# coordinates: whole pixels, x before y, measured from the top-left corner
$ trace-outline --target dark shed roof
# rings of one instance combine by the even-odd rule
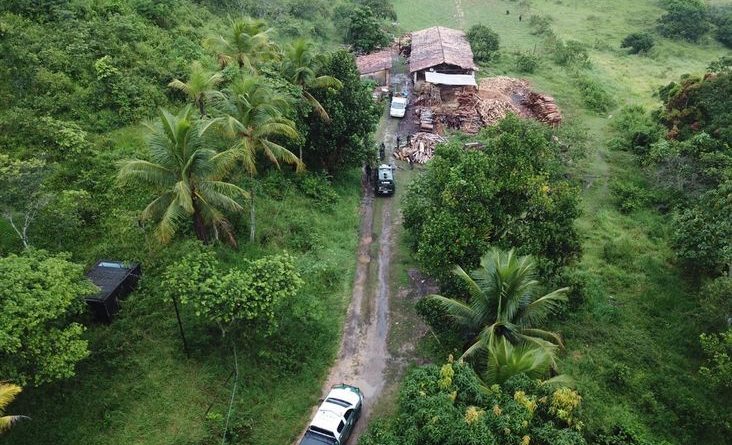
[[[110,296],[117,288],[124,284],[130,275],[139,275],[139,265],[135,263],[125,263],[116,261],[100,260],[96,264],[86,275],[96,286],[100,288],[100,292],[93,296],[87,297],[87,300],[104,300]]]

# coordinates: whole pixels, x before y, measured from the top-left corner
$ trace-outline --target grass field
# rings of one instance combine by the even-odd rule
[[[656,37],[657,44],[647,56],[630,56],[619,48],[620,42],[630,32],[650,30],[661,13],[655,1],[526,0],[521,2],[498,0],[396,0],[399,24],[406,31],[437,25],[466,28],[479,22],[488,25],[501,36],[501,59],[482,68],[479,76],[504,75],[527,78],[536,88],[555,97],[568,122],[587,128],[591,149],[571,173],[583,187],[583,214],[577,222],[584,246],[580,269],[590,280],[586,304],[553,325],[565,337],[567,349],[563,370],[574,377],[584,398],[584,410],[590,430],[622,424],[675,444],[695,443],[724,443],[723,438],[693,427],[700,406],[714,406],[717,412],[724,413],[729,405],[707,389],[697,373],[699,363],[698,329],[693,322],[693,285],[673,263],[673,255],[667,244],[668,218],[649,208],[627,215],[618,212],[609,193],[608,182],[619,179],[643,183],[644,175],[634,156],[608,149],[606,144],[611,135],[608,125],[620,105],[637,103],[651,108],[659,105],[652,92],[685,73],[701,73],[710,62],[729,52],[712,39],[696,45]],[[532,34],[528,21],[533,14],[551,16],[553,30],[560,38],[578,40],[589,46],[593,66],[584,72],[611,93],[617,106],[602,115],[585,109],[581,94],[567,70],[552,63],[543,48],[541,38]],[[514,52],[527,50],[541,56],[541,66],[531,75],[518,74],[514,67]]]

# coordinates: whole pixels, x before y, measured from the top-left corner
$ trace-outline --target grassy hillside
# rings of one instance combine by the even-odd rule
[[[435,0],[395,1],[400,25],[407,31],[440,24],[465,29],[476,23],[486,24],[501,36],[501,59],[481,68],[480,76],[502,74],[529,79],[538,89],[555,97],[567,121],[587,128],[591,149],[571,173],[583,188],[583,214],[577,224],[584,241],[580,270],[589,280],[585,304],[552,326],[565,336],[567,351],[563,369],[577,379],[590,431],[621,424],[671,443],[724,443],[725,439],[715,427],[704,427],[726,421],[723,415],[715,419],[713,413],[727,413],[729,403],[707,389],[698,372],[701,352],[697,341],[701,328],[693,324],[695,286],[676,265],[668,243],[669,219],[652,207],[626,215],[617,211],[608,187],[615,180],[645,184],[644,174],[634,155],[610,150],[607,145],[613,115],[623,104],[639,104],[651,107],[660,106],[652,92],[685,73],[701,73],[710,62],[729,52],[711,38],[698,45],[656,37],[656,45],[647,56],[629,55],[619,48],[621,40],[630,32],[651,30],[661,13],[656,1],[626,1],[598,2],[586,0],[554,1],[541,0],[523,1]],[[531,15],[549,16],[552,28],[559,38],[577,40],[588,45],[592,66],[580,74],[602,85],[615,103],[604,114],[587,110],[573,70],[553,64],[540,36],[532,34]],[[541,62],[535,73],[527,75],[515,71],[515,52],[526,51],[539,55]]]

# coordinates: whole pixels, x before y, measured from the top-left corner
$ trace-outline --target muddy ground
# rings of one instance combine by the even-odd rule
[[[402,314],[391,314],[394,308],[391,304],[393,284],[392,269],[392,259],[397,234],[401,227],[401,219],[396,198],[388,197],[375,197],[371,188],[364,180],[358,250],[352,297],[348,309],[341,343],[337,358],[322,389],[323,398],[333,384],[346,383],[359,387],[364,395],[364,411],[347,443],[354,445],[367,426],[369,418],[384,394],[394,394],[393,389],[406,366],[405,353],[412,353],[418,336],[412,336],[404,345],[400,338],[400,351],[393,356],[388,349],[392,318],[402,319]],[[386,163],[393,163],[392,153],[398,133],[402,141],[406,140],[406,128],[400,128],[400,120],[392,119],[385,115],[382,119],[376,138],[377,142],[383,141],[386,146]],[[407,292],[399,288],[396,297],[401,298]],[[404,186],[397,177],[397,187]]]

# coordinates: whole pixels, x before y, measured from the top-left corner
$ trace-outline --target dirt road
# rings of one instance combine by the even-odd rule
[[[359,233],[360,237],[352,296],[349,306],[338,356],[323,387],[323,397],[334,384],[345,383],[357,386],[362,390],[365,399],[364,410],[348,443],[355,445],[366,427],[373,408],[387,385],[385,376],[400,365],[391,359],[388,349],[388,342],[390,323],[390,270],[393,244],[394,222],[393,213],[395,208],[394,199],[387,197],[374,197],[370,185],[364,185],[364,193],[361,205],[361,223]],[[377,138],[386,142],[387,150],[385,162],[390,162],[399,121],[385,117],[381,123]],[[375,205],[375,200],[380,200],[379,205]]]

